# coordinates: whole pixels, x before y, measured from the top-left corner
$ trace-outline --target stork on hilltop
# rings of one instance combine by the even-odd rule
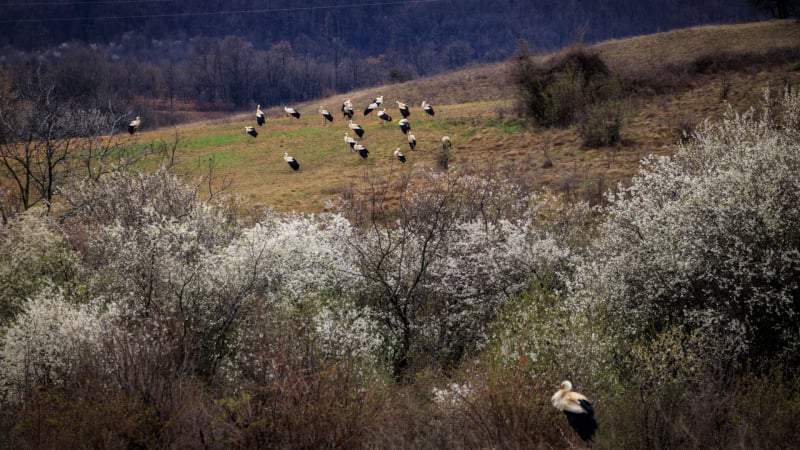
[[[394,155],[401,163],[405,163],[406,162],[406,158],[404,154],[402,152],[399,147],[394,151]]]
[[[265,116],[263,112],[260,108],[260,105],[257,105],[256,116],[256,120],[258,125],[262,127],[265,122]]]
[[[431,116],[434,116],[435,112],[432,106],[425,101],[423,101],[421,105],[425,113],[426,113]]]
[[[287,152],[285,152],[283,158],[294,171],[298,171],[299,169],[299,164],[295,158],[291,156],[289,156]]]
[[[321,105],[319,110],[319,114],[323,117],[323,124],[326,124],[326,122],[331,122],[333,121],[333,117],[331,113]]]
[[[398,121],[398,125],[403,133],[406,134],[411,130],[411,126],[408,120],[408,119],[403,118],[405,119],[401,119]]]
[[[411,114],[409,109],[407,105],[406,104],[399,101],[396,101],[399,110],[403,118],[408,118]]]
[[[138,115],[134,120],[130,122],[128,128],[128,132],[132,135],[137,131],[141,124],[141,119]]]
[[[349,120],[349,125],[348,123],[349,128],[355,132],[358,136],[359,138],[363,138],[364,134],[365,133],[363,129],[360,125],[356,123],[351,120]]]
[[[284,110],[287,115],[292,116],[298,119],[299,119],[301,115],[295,108],[289,107],[284,107]]]

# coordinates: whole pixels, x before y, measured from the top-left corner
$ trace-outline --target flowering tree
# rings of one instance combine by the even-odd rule
[[[498,309],[509,297],[526,289],[534,276],[546,271],[538,269],[564,255],[554,245],[541,245],[553,237],[540,228],[539,215],[546,210],[544,198],[522,196],[519,187],[506,182],[428,173],[421,173],[419,178],[410,180],[396,210],[397,220],[388,224],[379,208],[368,213],[372,219],[350,244],[358,256],[358,265],[363,281],[360,297],[362,304],[370,306],[374,319],[380,324],[388,359],[396,377],[403,377],[425,365],[450,365],[458,362],[466,352],[481,348],[487,337],[487,328]]]
[[[780,354],[796,358],[800,344],[796,315],[800,312],[800,143],[800,92],[785,91],[778,102],[772,102],[767,94],[761,114],[752,109],[740,115],[730,110],[719,124],[707,123],[689,143],[679,144],[673,157],[649,158],[631,186],[610,197],[611,204],[592,260],[583,265],[576,279],[576,301],[603,307],[618,334],[632,339],[649,339],[675,325],[715,335],[722,348],[759,358]]]
[[[3,334],[0,344],[0,398],[13,401],[23,401],[35,389],[44,386],[57,386],[62,385],[75,375],[81,365],[85,363],[84,357],[87,352],[98,345],[101,332],[100,322],[89,308],[74,305],[70,303],[58,292],[43,292],[25,304],[23,311],[15,321]]]
[[[47,216],[43,208],[33,208],[26,213],[16,216],[0,229],[0,326],[8,325],[24,305],[27,299],[35,297],[41,291],[52,288],[61,289],[68,298],[79,291],[75,279],[81,270],[78,258],[70,252],[63,236],[59,231],[52,217]]]

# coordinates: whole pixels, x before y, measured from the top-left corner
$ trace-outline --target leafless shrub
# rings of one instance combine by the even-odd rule
[[[622,138],[621,136],[625,121],[625,103],[617,100],[611,100],[598,103],[587,107],[584,113],[579,116],[577,126],[577,130],[583,141],[583,145],[591,148],[617,145],[621,143]]]

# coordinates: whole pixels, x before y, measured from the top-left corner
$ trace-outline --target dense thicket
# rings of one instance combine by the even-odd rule
[[[585,146],[596,147],[619,144],[621,140],[621,131],[623,123],[623,94],[620,79],[610,69],[601,57],[582,48],[570,50],[554,58],[546,64],[535,62],[526,41],[518,41],[515,55],[508,64],[508,78],[516,90],[518,110],[537,127],[567,127],[574,124]]]

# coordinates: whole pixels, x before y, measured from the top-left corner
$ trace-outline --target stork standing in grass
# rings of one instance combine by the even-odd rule
[[[129,123],[128,132],[132,135],[136,132],[141,124],[141,119],[138,115],[134,120]]]
[[[295,171],[299,170],[299,164],[294,157],[290,156],[285,151],[283,158],[294,171]]]
[[[360,125],[356,123],[351,120],[349,120],[349,125],[348,123],[349,128],[355,132],[358,136],[359,138],[363,138],[364,134],[364,130],[363,129]]]
[[[452,147],[452,143],[450,138],[447,136],[443,136],[441,139],[442,147],[442,151],[445,152],[449,152],[450,148]]]
[[[246,126],[245,128],[245,132],[254,138],[257,137],[258,133],[254,127],[252,126]]]
[[[411,130],[411,126],[408,120],[408,119],[403,118],[398,121],[398,125],[403,133],[406,134]]]
[[[374,103],[378,106],[379,106],[383,103],[384,97],[382,94],[381,96],[377,97],[374,100],[373,98],[373,103]]]
[[[406,104],[399,101],[396,101],[399,110],[403,118],[408,118],[411,114],[409,109],[407,105]]]
[[[350,136],[349,135],[346,131],[344,134],[344,142],[350,146],[350,148],[354,150],[354,147],[356,143],[356,140]]]
[[[393,155],[402,163],[404,163],[406,162],[406,158],[402,151],[401,151],[399,147],[394,151]]]
[[[369,152],[369,150],[363,145],[358,143],[354,145],[354,151],[356,151],[363,159],[367,159]]]
[[[373,102],[366,107],[363,114],[366,116],[373,111],[377,109],[379,105],[377,103]]]
[[[321,105],[319,110],[319,114],[323,117],[323,124],[326,124],[326,122],[331,122],[333,121],[333,117],[331,113]]]
[[[386,122],[390,122],[392,121],[392,117],[387,113],[385,109],[379,111],[378,116],[380,120],[381,118],[381,123]]]
[[[345,117],[352,120],[354,109],[350,99],[348,97],[348,99],[344,101],[341,107],[341,110],[343,114],[343,117]]]
[[[411,150],[414,150],[416,146],[417,142],[414,134],[408,133],[407,137],[409,146]]]
[[[257,105],[256,116],[256,118],[258,126],[262,126],[265,122],[265,116],[263,112],[260,108],[260,105]]]
[[[579,393],[572,391],[572,385],[570,381],[563,381],[560,386],[560,389],[553,395],[551,400],[553,405],[560,411],[564,412],[570,425],[585,442],[590,443],[598,427],[598,425],[594,417],[594,410],[592,405],[585,396]]]
[[[288,116],[292,116],[298,119],[299,119],[301,115],[295,108],[289,107],[284,107],[285,112]]]
[[[424,112],[431,116],[435,116],[435,112],[432,106],[425,101],[423,101],[421,105]]]

